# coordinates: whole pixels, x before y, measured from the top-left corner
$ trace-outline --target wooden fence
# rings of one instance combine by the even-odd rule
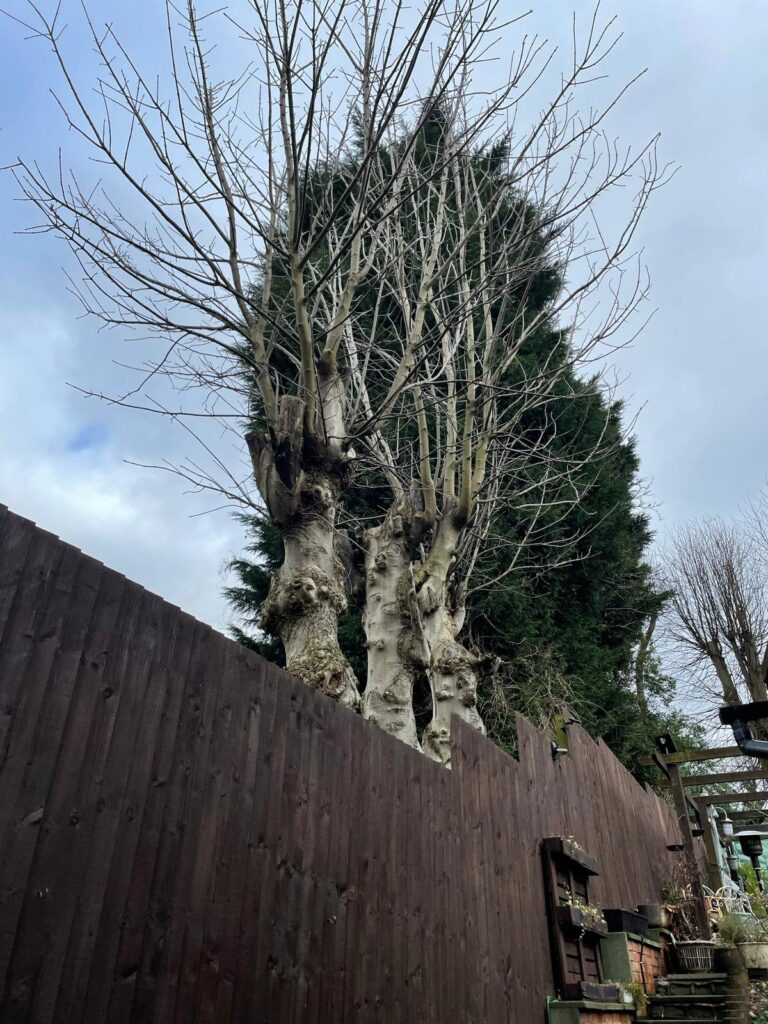
[[[604,906],[629,906],[657,899],[661,879],[673,866],[666,845],[680,838],[671,808],[635,783],[606,748],[571,726],[569,754],[553,762],[549,741],[520,719],[518,762],[458,722],[451,772],[438,766],[193,618],[0,506],[0,1020],[58,1024],[193,1024],[353,1024],[538,1024],[552,980],[539,851],[542,836],[570,835],[601,860],[595,894]]]

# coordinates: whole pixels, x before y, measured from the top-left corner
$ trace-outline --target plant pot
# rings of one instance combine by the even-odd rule
[[[597,859],[575,844],[567,837],[548,837],[543,840],[544,847],[552,853],[566,857],[571,861],[581,866],[588,875],[598,875],[598,864]]]
[[[556,910],[557,920],[563,927],[588,932],[604,937],[608,935],[608,928],[605,921],[587,913],[579,907],[568,905],[559,905]]]
[[[713,964],[715,948],[715,943],[710,940],[686,940],[675,943],[675,949],[681,971],[689,973],[697,972],[710,973],[713,968]]]
[[[648,904],[646,905],[638,905],[637,909],[637,913],[646,919],[648,926],[654,928],[668,927],[662,922],[663,912],[667,908],[663,908],[658,904]]]
[[[764,941],[750,941],[737,943],[737,948],[741,954],[744,964],[748,971],[753,971],[768,972],[768,940]]]
[[[636,912],[617,908],[604,910],[603,913],[610,932],[628,932],[643,936],[648,934],[648,921],[644,916]]]

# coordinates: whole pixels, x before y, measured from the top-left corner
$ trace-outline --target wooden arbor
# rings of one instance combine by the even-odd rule
[[[709,810],[710,806],[722,806],[768,800],[768,765],[761,762],[754,767],[735,771],[705,774],[682,774],[681,765],[704,761],[718,761],[746,757],[738,746],[725,746],[699,750],[678,751],[669,737],[665,736],[656,741],[660,751],[640,760],[641,765],[658,767],[662,774],[661,785],[670,789],[678,816],[686,856],[696,869],[695,876],[699,877],[693,829],[698,828],[702,834],[707,857],[707,882],[714,889],[720,888],[721,880],[716,845],[720,840],[710,819]],[[743,783],[746,787],[734,793],[712,793],[692,797],[687,790],[725,783]],[[730,819],[744,823],[760,821],[768,817],[768,810],[744,810],[730,812]],[[702,898],[700,924],[708,929]]]

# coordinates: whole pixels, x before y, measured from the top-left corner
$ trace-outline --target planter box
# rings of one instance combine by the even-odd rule
[[[753,972],[768,972],[768,941],[759,941],[757,942],[746,942],[738,943],[737,947],[741,955],[747,970]]]
[[[575,846],[565,837],[548,837],[543,840],[543,847],[552,854],[558,854],[579,865],[589,875],[599,875],[597,858],[593,857],[585,851]]]
[[[564,927],[587,932],[601,936],[606,936],[609,930],[605,921],[596,920],[593,916],[586,913],[580,908],[568,905],[561,905],[556,908],[557,920]]]
[[[647,995],[655,995],[656,981],[666,973],[663,945],[652,940],[626,933],[611,933],[606,937],[601,938],[600,943],[601,958],[605,976],[613,980],[627,984],[634,982],[644,985]]]
[[[603,913],[610,932],[626,932],[643,936],[648,934],[648,919],[637,912],[617,908],[604,910]]]

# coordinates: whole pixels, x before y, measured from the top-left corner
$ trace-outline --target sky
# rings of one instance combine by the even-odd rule
[[[625,0],[601,5],[602,16],[617,14],[623,36],[610,61],[610,84],[617,85],[648,68],[617,110],[611,127],[622,140],[638,146],[660,131],[662,157],[679,167],[672,181],[656,195],[637,236],[653,283],[653,319],[633,347],[616,355],[619,388],[634,423],[643,474],[654,509],[653,524],[660,539],[688,519],[711,515],[730,516],[765,484],[768,466],[768,352],[763,327],[768,263],[768,5],[764,0]],[[72,386],[113,392],[126,385],[124,364],[137,360],[137,343],[116,333],[100,334],[68,291],[69,251],[50,236],[18,234],[34,220],[10,174],[0,174],[0,501],[200,618],[222,628],[229,619],[222,592],[224,562],[242,548],[242,528],[212,495],[192,494],[175,475],[134,465],[193,455],[191,440],[180,428],[155,417],[87,399]],[[0,166],[9,164],[20,154],[53,167],[60,145],[77,165],[78,148],[48,90],[59,83],[45,47],[0,16]],[[130,5],[100,0],[90,5],[96,19],[110,17],[133,54],[145,67],[163,69],[162,33],[156,30],[157,0],[138,0]],[[592,4],[550,0],[536,6],[525,27],[567,49],[574,8],[580,25],[590,16]],[[85,81],[93,62],[78,28],[78,3],[63,0],[70,54]],[[22,0],[4,0],[7,11],[23,14]]]

